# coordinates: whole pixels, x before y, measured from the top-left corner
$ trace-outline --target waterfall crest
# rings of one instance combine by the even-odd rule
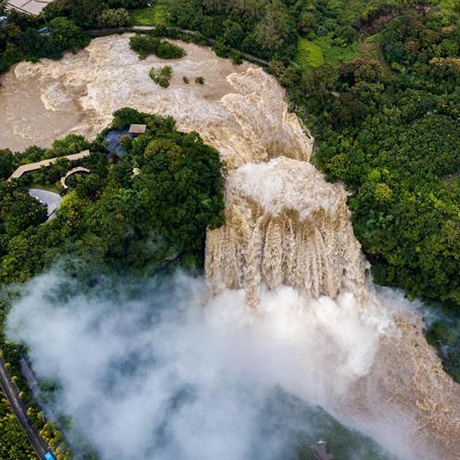
[[[284,284],[305,292],[315,299],[324,294],[334,299],[342,289],[348,289],[360,298],[364,291],[366,263],[362,256],[359,243],[354,237],[344,188],[338,184],[328,184],[311,164],[281,157],[264,164],[243,166],[229,175],[226,185],[226,224],[221,228],[208,232],[206,255],[206,272],[213,295],[221,293],[224,288],[244,289],[252,306],[256,305],[259,295],[259,287],[262,282],[270,289],[277,289]]]

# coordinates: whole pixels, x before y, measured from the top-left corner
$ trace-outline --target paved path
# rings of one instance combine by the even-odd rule
[[[115,28],[103,28],[93,29],[88,32],[95,34],[104,33],[114,34],[125,31],[125,32],[148,31],[154,30],[157,28],[154,26],[131,26],[133,27]],[[248,53],[245,53],[230,47],[231,51],[240,53],[242,57],[246,60],[264,66],[269,66],[269,61],[263,59]],[[198,32],[186,29],[179,29],[181,33],[194,36],[198,35]],[[210,38],[204,37],[208,44],[213,45],[217,43],[217,41]]]
[[[84,158],[90,155],[90,150],[86,150],[78,153],[65,156],[48,159],[39,162],[22,165],[17,168],[7,181],[11,181],[13,179],[19,179],[23,175],[30,172],[38,171],[42,167],[46,167],[56,162],[61,159],[66,159],[70,161],[73,161]]]
[[[68,187],[66,183],[67,179],[72,175],[78,173],[85,173],[89,174],[90,172],[90,170],[84,167],[76,167],[67,172],[67,174],[60,179],[61,186],[65,189],[69,188]]]
[[[12,408],[17,419],[24,430],[25,430],[31,444],[40,459],[45,459],[45,454],[51,450],[45,441],[39,435],[32,426],[25,407],[23,403],[19,397],[17,388],[12,381],[9,373],[5,365],[4,359],[0,356],[0,386],[4,392]]]
[[[38,200],[47,207],[48,217],[51,217],[59,206],[63,198],[58,194],[54,192],[49,191],[40,189],[29,189],[29,194]]]

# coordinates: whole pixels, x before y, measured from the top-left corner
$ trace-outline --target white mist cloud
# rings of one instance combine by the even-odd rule
[[[350,385],[368,372],[379,345],[379,335],[392,324],[383,312],[360,308],[351,294],[342,294],[336,301],[325,297],[309,301],[289,287],[263,294],[260,310],[250,310],[241,291],[226,291],[220,296],[205,302],[205,283],[181,276],[168,288],[158,288],[154,282],[145,285],[135,300],[115,298],[108,293],[69,295],[63,297],[62,279],[55,272],[34,279],[21,300],[15,304],[8,320],[10,337],[27,343],[34,369],[40,378],[60,381],[59,410],[72,416],[79,428],[100,453],[102,460],[124,459],[149,460],[252,460],[281,458],[298,431],[321,437],[321,430],[311,428],[316,416],[309,421],[296,416],[291,406],[289,414],[278,408],[274,417],[268,409],[279,388],[308,403],[330,409],[328,401],[337,401],[346,394]]]

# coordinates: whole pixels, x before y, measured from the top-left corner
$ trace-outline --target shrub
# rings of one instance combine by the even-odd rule
[[[189,84],[190,81],[188,77],[184,76],[183,77],[183,81],[185,84]]]
[[[185,50],[178,46],[165,41],[160,42],[155,54],[160,58],[167,59],[179,59],[185,56],[186,54]]]
[[[205,79],[201,76],[200,76],[196,78],[195,81],[196,84],[203,85],[205,83]]]
[[[131,49],[138,53],[141,59],[144,59],[153,53],[158,57],[164,59],[175,59],[182,58],[186,53],[184,49],[178,46],[162,40],[151,35],[146,35],[144,36],[135,36],[130,39],[130,45]]]
[[[243,62],[242,54],[239,52],[233,52],[231,55],[232,63],[235,65],[241,65]]]
[[[123,27],[132,25],[132,18],[130,14],[126,9],[122,8],[116,9],[108,9],[102,12],[98,19],[99,25],[103,27]]]
[[[169,87],[171,78],[172,78],[173,72],[172,67],[168,66],[157,68],[152,68],[149,74],[152,80],[157,84],[164,88]]]

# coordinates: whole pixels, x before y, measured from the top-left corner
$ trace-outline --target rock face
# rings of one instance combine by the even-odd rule
[[[71,131],[88,135],[94,134],[110,122],[112,111],[125,106],[176,118],[179,129],[198,132],[206,142],[219,149],[228,171],[226,190],[226,225],[209,232],[207,238],[206,271],[213,303],[233,290],[244,290],[249,305],[264,311],[267,293],[284,302],[282,294],[288,285],[297,291],[297,296],[289,295],[294,309],[319,320],[312,333],[312,341],[324,343],[316,357],[305,357],[306,366],[300,367],[294,393],[314,396],[310,402],[322,405],[342,422],[360,429],[403,460],[460,460],[460,388],[443,372],[439,359],[423,337],[421,318],[394,293],[376,293],[367,274],[368,265],[354,236],[344,188],[339,184],[328,184],[309,162],[313,141],[303,130],[296,116],[289,113],[283,91],[274,79],[261,70],[246,65],[237,67],[214,56],[210,50],[192,45],[183,45],[187,52],[185,59],[169,62],[175,72],[171,86],[165,90],[151,82],[148,72],[152,66],[166,64],[154,56],[142,61],[129,49],[127,36],[98,38],[84,51],[57,62],[44,60],[37,64],[22,63],[4,77],[0,97],[0,144],[19,149],[33,143],[48,146],[55,137]],[[182,76],[193,78],[202,75],[206,85],[183,84]],[[368,348],[363,347],[364,339],[373,345]]]

